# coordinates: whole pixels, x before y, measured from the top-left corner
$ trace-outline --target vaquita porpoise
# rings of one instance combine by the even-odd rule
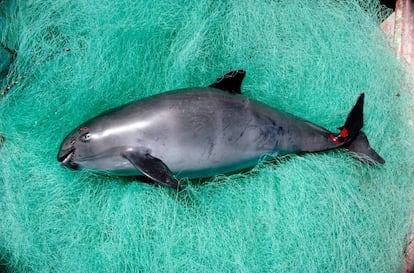
[[[158,184],[181,190],[177,177],[200,178],[242,170],[253,166],[262,160],[266,160],[289,153],[315,152],[343,148],[362,155],[360,159],[368,163],[381,164],[385,162],[370,146],[367,137],[361,130],[363,123],[363,108],[364,94],[361,94],[349,114],[339,133],[335,134],[324,128],[308,121],[275,109],[255,100],[241,95],[240,87],[245,74],[244,70],[237,70],[226,73],[209,86],[174,90],[155,95],[106,111],[75,128],[63,141],[57,158],[63,165],[73,169],[86,169],[94,172],[120,176],[130,176],[143,175]]]

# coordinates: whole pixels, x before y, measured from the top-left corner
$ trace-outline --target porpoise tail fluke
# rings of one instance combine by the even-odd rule
[[[336,144],[341,145],[350,151],[355,153],[359,155],[357,159],[365,163],[374,164],[384,164],[385,160],[370,146],[367,136],[360,130],[363,126],[363,115],[364,93],[362,93],[348,115],[348,116],[343,127],[338,128],[342,131],[337,135],[331,134],[330,135],[331,140]]]

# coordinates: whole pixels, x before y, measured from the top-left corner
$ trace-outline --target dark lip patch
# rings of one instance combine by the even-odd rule
[[[60,150],[58,154],[57,159],[59,162],[63,162],[69,160],[72,156],[75,149],[74,147],[69,148],[71,149]]]
[[[74,153],[74,151],[73,151],[68,154],[67,155],[62,161],[62,164],[66,165],[70,164],[71,159]]]
[[[64,167],[65,167],[76,170],[79,168],[78,164],[77,164],[72,161],[71,160],[74,154],[75,150],[76,149],[70,149],[72,150],[68,153],[67,153],[65,157],[60,158],[58,159],[62,159],[62,164],[60,164]]]

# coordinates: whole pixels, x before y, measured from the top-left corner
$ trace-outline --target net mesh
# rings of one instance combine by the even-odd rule
[[[389,12],[374,1],[254,1],[248,0],[212,1],[132,1],[82,0],[8,1],[0,1],[0,74],[1,88],[0,111],[0,134],[6,138],[0,149],[0,262],[5,270],[21,272],[395,272],[401,268],[403,251],[409,233],[413,191],[413,172],[412,133],[409,129],[407,109],[411,107],[404,69],[394,57],[377,24]],[[225,71],[244,68],[248,72],[242,88],[245,95],[312,121],[332,130],[341,125],[358,95],[365,91],[365,130],[372,146],[387,160],[384,166],[367,166],[355,160],[343,151],[289,156],[256,166],[252,171],[189,182],[184,196],[130,179],[95,175],[61,168],[55,158],[61,141],[72,128],[104,110],[149,95],[176,88],[208,85]]]

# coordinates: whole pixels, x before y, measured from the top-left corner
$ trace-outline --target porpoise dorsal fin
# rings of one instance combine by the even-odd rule
[[[171,172],[165,163],[161,160],[153,156],[148,152],[132,150],[127,150],[122,153],[122,156],[125,158],[136,168],[144,175],[156,183],[160,185],[165,186],[181,191],[182,189],[179,185],[178,181],[173,177]]]
[[[244,70],[238,69],[240,70],[233,70],[226,73],[220,77],[216,79],[216,80],[213,84],[209,85],[209,87],[216,88],[234,94],[241,94],[241,85],[246,73]]]

